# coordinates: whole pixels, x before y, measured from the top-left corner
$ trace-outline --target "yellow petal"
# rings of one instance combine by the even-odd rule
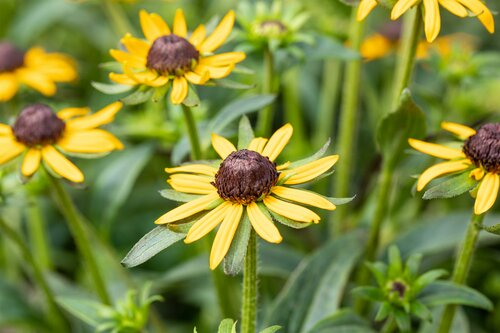
[[[232,204],[226,201],[215,208],[209,212],[205,215],[199,220],[190,228],[186,237],[184,241],[186,243],[191,243],[201,238],[207,234],[223,221],[228,209]]]
[[[304,207],[294,204],[283,201],[271,196],[266,196],[263,201],[267,208],[278,214],[298,222],[311,222],[318,223],[320,219],[318,215],[312,211]]]
[[[213,243],[210,255],[210,269],[215,269],[220,263],[223,259],[227,253],[229,249],[240,221],[243,211],[243,206],[239,204],[234,204],[228,208],[223,221],[217,233]]]
[[[394,6],[392,9],[391,14],[391,19],[394,20],[398,19],[398,18],[410,8],[419,2],[421,0],[399,0]]]
[[[188,94],[188,81],[183,77],[175,77],[173,82],[173,86],[171,94],[171,102],[174,104],[180,104],[184,101]]]
[[[134,55],[139,57],[146,58],[148,54],[150,48],[150,44],[144,40],[133,37],[129,34],[128,34],[123,38],[121,39],[121,43],[124,45],[128,52],[129,52]]]
[[[187,37],[187,26],[185,18],[182,9],[177,9],[175,14],[173,28],[173,33],[178,36],[185,38]]]
[[[420,140],[412,139],[410,138],[408,141],[410,146],[415,149],[425,154],[444,159],[450,159],[465,158],[465,154],[459,149],[451,148],[437,144],[425,142]]]
[[[23,175],[26,177],[30,177],[31,176],[38,170],[41,160],[42,155],[40,149],[32,148],[27,151],[27,152],[24,158],[21,170]]]
[[[197,213],[202,211],[214,201],[220,198],[215,190],[214,192],[184,204],[172,210],[165,214],[155,221],[156,224],[162,224],[174,222],[191,216]]]
[[[492,173],[487,173],[481,182],[478,190],[474,208],[474,214],[478,215],[482,214],[489,210],[494,204],[496,200],[500,186],[500,175]]]
[[[8,73],[0,73],[0,101],[4,102],[10,100],[17,93],[18,89],[19,86],[16,78],[14,74]]]
[[[206,57],[202,57],[199,62],[201,65],[208,66],[212,66],[217,67],[226,66],[240,62],[244,60],[246,56],[244,52],[229,52]]]
[[[69,82],[74,80],[78,77],[75,64],[73,60],[66,56],[59,54],[47,54],[43,59],[43,63],[35,67],[32,67],[32,69],[44,74],[54,81],[59,82]]]
[[[93,129],[97,127],[102,126],[109,123],[113,121],[116,114],[123,107],[123,103],[118,101],[108,105],[102,109],[95,113],[87,116],[74,119],[72,119],[66,122],[66,130],[69,131],[82,130]]]
[[[478,181],[480,181],[485,175],[485,170],[480,167],[478,168],[476,168],[470,172],[469,177],[473,178]]]
[[[421,191],[429,182],[438,177],[446,174],[463,170],[467,169],[471,165],[470,161],[463,159],[465,160],[453,161],[445,162],[434,165],[424,171],[420,176],[418,180],[417,187],[417,191]]]
[[[45,163],[56,173],[62,177],[76,183],[80,183],[84,181],[84,176],[82,172],[71,162],[67,159],[52,146],[49,145],[42,148],[42,156]]]
[[[250,150],[258,152],[260,154],[262,154],[262,152],[265,146],[268,141],[268,139],[260,137],[252,139],[247,149]]]
[[[200,49],[201,53],[210,53],[222,45],[230,34],[234,24],[235,16],[234,11],[230,10],[225,16],[214,30],[212,34],[201,44]]]
[[[155,13],[151,13],[150,16],[156,26],[157,30],[160,32],[161,36],[169,35],[171,33],[169,28],[167,24],[162,18],[161,16]]]
[[[126,74],[109,73],[109,79],[119,84],[126,85],[136,85],[139,83],[138,82]]]
[[[214,179],[213,177],[209,177],[189,174],[174,174],[167,181],[171,187],[177,191],[185,193],[196,194],[208,194],[214,191],[215,189],[211,183]]]
[[[53,96],[56,92],[56,86],[54,82],[48,76],[41,73],[40,72],[25,68],[17,69],[17,76],[19,81],[32,88],[38,91],[46,96]]]
[[[252,201],[247,207],[247,211],[251,224],[253,228],[260,237],[267,241],[271,243],[279,243],[282,241],[282,237],[279,231],[272,221],[264,214],[256,203]]]
[[[3,164],[11,160],[19,155],[24,151],[26,147],[22,144],[18,142],[12,137],[0,137],[0,164]]]
[[[116,50],[112,49],[111,51],[110,49],[110,55],[117,61],[121,63],[126,64],[125,63],[130,66],[138,69],[142,69],[146,67],[146,57],[140,57],[136,55],[126,52],[120,50]]]
[[[272,193],[284,199],[308,205],[328,210],[335,210],[336,206],[328,200],[322,196],[312,192],[303,190],[286,187],[280,186],[274,186],[272,189]]]
[[[459,3],[455,0],[439,0],[439,3],[445,8],[453,14],[460,17],[467,17],[468,13],[465,7],[464,7]]]
[[[198,49],[200,45],[203,41],[205,38],[206,34],[206,30],[204,25],[200,24],[193,32],[190,37],[189,40],[190,43]]]
[[[235,146],[228,140],[225,138],[214,133],[212,135],[212,146],[222,159],[225,159],[228,155],[237,150]]]
[[[377,5],[378,4],[376,0],[361,0],[357,12],[357,20],[360,21],[364,20],[367,16]]]
[[[494,34],[494,20],[493,16],[491,12],[481,1],[477,0],[457,0],[462,4],[467,7],[472,11],[474,15],[477,15],[477,17],[481,22],[487,30],[487,31]]]
[[[68,152],[89,154],[96,153],[105,153],[110,152],[116,149],[123,149],[123,144],[114,136],[110,133],[106,131],[98,129],[94,129],[92,130],[69,132],[56,143],[59,147]]]
[[[57,113],[57,117],[63,120],[68,120],[74,117],[79,117],[84,116],[90,113],[91,112],[90,108],[86,107],[81,107],[83,108],[68,108],[62,109],[58,112]]]
[[[271,137],[262,152],[262,156],[267,156],[272,162],[277,158],[284,148],[288,143],[293,133],[293,128],[290,124],[286,124],[276,131]]]
[[[4,136],[8,136],[11,137],[13,135],[12,130],[12,128],[10,126],[3,124],[0,123],[0,137]]]
[[[180,167],[169,168],[165,168],[166,173],[176,173],[180,172],[193,173],[202,174],[210,176],[214,176],[217,173],[218,169],[206,164],[187,164],[189,165],[178,166]]]
[[[292,174],[285,182],[285,184],[291,185],[304,183],[308,181],[312,180],[316,178],[327,171],[338,161],[339,157],[338,155],[329,155],[331,156],[324,157],[320,159],[306,164],[292,169],[288,171],[284,172],[283,171],[279,178]]]
[[[210,77],[210,78],[217,79],[224,78],[228,76],[232,71],[234,68],[234,64],[229,65],[224,67],[220,67],[206,66],[200,64],[193,70],[199,74],[203,74],[204,72],[208,72]]]
[[[471,135],[477,134],[475,130],[467,126],[451,122],[443,122],[441,123],[441,127],[445,130],[454,134],[461,139],[464,140],[468,139]]]
[[[438,35],[440,31],[441,25],[441,21],[438,0],[423,0],[425,10],[424,27],[426,37],[428,42],[433,42]]]
[[[186,79],[190,82],[194,84],[201,85],[205,84],[210,78],[210,75],[208,71],[206,71],[201,74],[191,71],[192,72],[186,72],[184,75]]]
[[[145,10],[141,10],[139,16],[140,14],[140,21],[143,32],[145,37],[152,43],[158,38],[165,35],[169,35],[169,30],[167,26],[160,17],[155,14],[148,14]]]
[[[372,35],[368,37],[362,42],[360,52],[363,58],[367,61],[369,61],[381,58],[389,54],[394,49],[393,43],[389,39],[382,35],[377,33]]]

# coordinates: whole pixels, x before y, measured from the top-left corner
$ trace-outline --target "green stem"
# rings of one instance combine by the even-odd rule
[[[297,157],[300,156],[308,150],[308,141],[304,125],[304,120],[302,117],[302,112],[300,102],[300,91],[299,87],[300,79],[300,72],[298,66],[287,71],[284,75],[282,91],[285,114],[286,121],[292,124],[294,130],[293,145],[295,148],[293,152]]]
[[[343,100],[341,109],[338,142],[338,153],[341,157],[342,161],[337,165],[335,187],[334,194],[338,197],[348,197],[350,194],[350,186],[353,155],[356,132],[356,124],[359,101],[360,81],[362,61],[360,58],[356,60],[352,60],[347,63],[345,79],[343,89]],[[350,37],[351,47],[355,50],[359,50],[362,42],[364,22],[357,21],[356,16],[356,10],[352,9],[351,20]],[[337,210],[336,215],[336,219],[332,219],[331,236],[335,237],[341,232],[342,228],[341,222],[345,222],[347,210],[341,205]]]
[[[33,278],[41,289],[45,296],[49,307],[50,316],[48,316],[57,332],[64,332],[66,327],[66,323],[64,318],[58,308],[55,300],[56,298],[44,276],[43,269],[36,259],[33,257],[32,252],[26,244],[25,240],[12,228],[8,224],[1,216],[0,218],[0,228],[3,234],[16,244],[21,251],[25,259],[31,266],[33,274]]]
[[[66,220],[78,248],[85,261],[97,293],[101,301],[106,304],[111,304],[111,300],[106,288],[103,277],[99,269],[96,258],[92,250],[91,243],[85,225],[68,193],[58,179],[49,174],[48,177],[58,201],[60,209]]]
[[[274,84],[274,58],[272,53],[267,47],[264,51],[264,57],[263,61],[264,67],[264,78],[262,88],[263,94],[269,94],[274,92],[273,86]],[[257,126],[259,135],[264,137],[268,137],[272,129],[273,111],[273,106],[269,105],[261,110],[259,114]]]
[[[29,197],[28,218],[28,226],[30,241],[31,246],[32,244],[32,251],[35,259],[43,270],[49,270],[53,267],[50,255],[50,249],[45,223],[37,197]]]
[[[414,68],[415,58],[417,48],[420,38],[422,22],[420,8],[416,8],[409,11],[404,20],[404,31],[403,31],[401,48],[398,54],[391,98],[390,111],[395,110],[399,104],[400,96],[402,92],[408,85]]]
[[[190,142],[191,146],[191,154],[192,160],[202,160],[202,153],[200,141],[198,131],[194,117],[190,108],[181,103],[183,110],[189,137]]]
[[[474,214],[467,228],[466,234],[458,256],[456,260],[452,277],[452,281],[458,284],[465,284],[471,265],[481,226],[484,218],[484,214],[480,215],[476,215]],[[451,327],[457,306],[455,305],[447,305],[442,315],[438,332],[441,333],[448,333]]]
[[[242,317],[241,326],[241,333],[255,333],[256,325],[256,316],[257,294],[257,248],[255,231],[252,229],[245,258],[244,268],[243,285]]]
[[[115,33],[119,36],[123,36],[128,33],[133,33],[133,30],[127,17],[123,9],[117,3],[112,0],[101,0],[104,10],[106,14],[112,23]]]
[[[396,322],[392,316],[388,318],[383,326],[380,331],[380,333],[392,333],[396,328]]]

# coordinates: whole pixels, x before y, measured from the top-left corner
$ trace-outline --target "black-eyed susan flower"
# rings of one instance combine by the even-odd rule
[[[46,96],[53,96],[57,91],[56,82],[70,82],[76,79],[77,75],[74,63],[72,59],[65,55],[57,53],[46,53],[43,49],[36,47],[30,49],[26,52],[22,51],[10,42],[0,42],[0,101],[7,101],[14,97],[18,91],[21,85],[25,85],[41,93]]]
[[[112,57],[122,64],[123,73],[110,73],[109,77],[113,81],[120,84],[134,86],[141,85],[153,87],[162,87],[172,83],[171,102],[175,104],[181,104],[188,96],[189,84],[204,85],[211,79],[218,79],[226,77],[231,73],[236,64],[245,59],[245,54],[241,52],[214,53],[226,40],[231,33],[235,18],[234,12],[230,10],[208,37],[204,25],[200,25],[189,35],[185,19],[182,9],[177,9],[172,30],[158,14],[141,11],[140,16],[141,26],[146,40],[139,39],[127,34],[121,41],[126,50],[110,50]]]
[[[213,244],[210,256],[210,268],[215,269],[227,254],[236,231],[243,217],[247,216],[255,232],[266,241],[273,243],[281,243],[282,237],[272,220],[281,216],[299,223],[318,223],[321,217],[308,208],[301,206],[306,205],[329,210],[333,210],[337,207],[328,199],[316,193],[292,187],[311,181],[326,172],[335,164],[339,157],[335,154],[301,164],[286,163],[277,167],[275,160],[287,144],[293,132],[292,126],[287,124],[275,132],[269,139],[261,138],[253,138],[246,149],[237,150],[230,141],[214,133],[212,137],[212,145],[222,160],[218,167],[206,164],[191,164],[165,169],[170,175],[168,182],[175,191],[200,196],[162,215],[155,223],[160,224],[176,223],[198,214],[203,214],[190,228],[185,239],[185,243],[191,243],[201,238],[220,225]]]
[[[417,190],[421,191],[429,182],[438,177],[453,173],[469,172],[469,175],[478,182],[477,193],[471,192],[476,195],[474,210],[476,215],[482,214],[489,210],[495,202],[500,188],[500,123],[492,123],[481,126],[477,131],[466,126],[454,123],[446,122],[442,122],[442,128],[454,134],[460,139],[464,141],[462,149],[459,149],[413,139],[409,139],[409,144],[415,149],[426,154],[436,157],[448,160],[448,161],[436,164],[423,172],[418,179]]]
[[[123,148],[122,143],[110,133],[98,128],[112,121],[115,115],[122,107],[122,102],[115,102],[91,115],[89,108],[68,108],[60,110],[56,115],[48,105],[38,104],[31,105],[23,109],[12,126],[0,124],[0,164],[3,164],[23,154],[23,160],[21,168],[21,172],[24,177],[31,177],[38,169],[43,160],[44,165],[56,174],[73,182],[80,183],[84,181],[84,175],[76,166],[65,157],[62,153],[82,155],[89,154],[99,154],[108,153],[114,150]]]

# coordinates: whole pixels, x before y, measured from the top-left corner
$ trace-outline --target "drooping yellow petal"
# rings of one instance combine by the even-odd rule
[[[188,81],[183,77],[175,77],[173,81],[173,85],[171,93],[171,102],[174,104],[180,104],[184,101],[188,94]]]
[[[215,187],[211,183],[214,179],[213,177],[209,177],[189,174],[175,174],[171,175],[167,182],[171,187],[177,191],[186,193],[195,194],[208,194],[214,191]]]
[[[438,0],[423,0],[425,10],[424,27],[426,37],[428,42],[433,42],[438,35],[440,31],[441,25],[441,21]]]
[[[84,176],[82,172],[71,162],[60,153],[59,153],[53,146],[49,145],[42,148],[42,156],[45,163],[56,173],[62,177],[76,183],[80,183],[84,181]]]
[[[490,10],[479,0],[456,0],[471,10],[474,15],[477,15],[477,17],[485,27],[489,33],[494,33],[495,28],[494,27],[494,19],[492,14]]]
[[[491,172],[486,174],[486,175],[480,183],[475,202],[474,211],[475,214],[478,215],[482,214],[489,210],[494,204],[496,200],[500,186],[500,176],[497,174]]]
[[[86,107],[82,107],[80,108],[69,108],[61,109],[61,110],[57,112],[57,117],[63,120],[68,120],[74,117],[79,117],[84,116],[90,113],[91,112],[90,108]]]
[[[0,137],[7,136],[12,137],[13,133],[12,132],[12,128],[10,126],[3,124],[0,123]]]
[[[260,237],[267,241],[271,243],[279,243],[282,241],[282,237],[279,231],[272,221],[264,214],[256,203],[252,201],[247,207],[247,211],[251,224],[253,228]]]
[[[445,130],[454,134],[461,139],[464,140],[468,139],[471,135],[477,134],[475,130],[469,127],[464,125],[451,122],[443,122],[441,123],[441,127]]]
[[[338,155],[329,155],[331,156],[324,157],[320,159],[306,164],[283,172],[280,176],[280,178],[285,177],[290,174],[292,174],[285,182],[285,184],[291,185],[304,183],[314,179],[327,171],[338,161],[339,157]]]
[[[170,211],[159,218],[155,222],[155,224],[164,224],[174,222],[191,216],[197,213],[202,211],[214,201],[220,198],[215,190],[214,192],[184,204]]]
[[[43,74],[38,71],[34,71],[30,69],[25,68],[21,68],[16,71],[19,81],[32,88],[38,91],[46,96],[53,96],[56,92],[56,86],[54,82],[48,76]]]
[[[160,17],[155,14],[148,14],[145,10],[141,10],[139,14],[140,18],[141,27],[145,37],[147,38],[149,42],[153,43],[156,39],[164,35],[168,35],[170,32],[167,25]]]
[[[328,200],[322,196],[312,192],[303,190],[297,189],[281,186],[274,186],[272,189],[272,193],[284,199],[308,205],[328,210],[335,210],[336,206]]]
[[[260,154],[262,154],[262,152],[265,146],[268,141],[268,139],[260,137],[252,139],[247,149],[250,150],[258,152]]]
[[[310,222],[319,223],[320,218],[317,214],[310,210],[304,207],[294,204],[283,201],[269,195],[264,198],[263,202],[269,209],[278,214],[298,222]]]
[[[204,25],[200,24],[193,32],[190,37],[189,40],[190,43],[198,49],[200,45],[203,41],[205,38],[206,34],[206,30]]]
[[[214,149],[219,155],[222,159],[225,159],[228,155],[237,150],[235,146],[228,140],[225,138],[214,133],[212,135],[212,145]]]
[[[130,53],[136,56],[142,57],[146,58],[148,54],[150,48],[150,44],[144,40],[140,39],[134,37],[129,34],[127,34],[123,39],[122,37],[121,42]]]
[[[235,18],[234,11],[230,10],[225,16],[214,30],[210,36],[201,44],[200,49],[201,53],[210,53],[222,45],[230,34],[234,24]]]
[[[465,154],[460,149],[450,148],[442,145],[431,143],[425,142],[420,140],[412,139],[410,138],[408,141],[409,145],[416,150],[428,155],[444,159],[452,159],[465,158]]]
[[[377,6],[378,2],[375,0],[361,0],[357,12],[357,20],[360,21],[364,20],[371,11]]]
[[[271,137],[262,152],[262,156],[267,156],[272,162],[277,158],[284,148],[288,143],[293,133],[293,128],[290,124],[286,124],[276,131]]]
[[[123,144],[114,136],[110,133],[106,131],[98,129],[92,129],[92,130],[69,132],[57,142],[57,145],[65,151],[76,153],[86,153],[90,154],[95,153],[106,153],[115,150],[123,149]]]
[[[455,0],[439,0],[439,3],[445,8],[453,14],[460,17],[467,17],[468,13],[465,7],[464,7],[459,3]]]
[[[210,255],[210,269],[215,269],[220,263],[223,259],[227,253],[229,249],[242,216],[243,210],[243,206],[239,204],[234,204],[228,208],[223,221],[217,233],[213,243]]]
[[[22,144],[16,141],[13,137],[8,136],[6,137],[0,137],[0,164],[3,164],[11,160],[19,155],[24,151],[26,147]]]
[[[109,77],[110,80],[119,84],[126,85],[136,85],[139,83],[138,82],[126,74],[109,73],[108,77]]]
[[[210,77],[210,78],[217,79],[224,78],[228,76],[232,71],[234,68],[234,64],[233,64],[223,67],[205,66],[200,64],[193,70],[199,74],[203,74],[204,72],[208,72]]]
[[[17,93],[19,86],[16,78],[14,74],[8,73],[0,73],[0,101],[7,101],[11,99]]]
[[[110,55],[117,61],[123,64],[127,64],[127,65],[137,69],[145,69],[146,67],[146,58],[135,55],[131,53],[126,52],[119,50],[111,49],[110,51]]]
[[[208,66],[212,66],[217,67],[226,66],[240,62],[244,60],[246,56],[244,52],[229,52],[206,57],[202,57],[199,62],[201,65]]]
[[[175,14],[173,28],[173,33],[178,36],[185,38],[187,37],[187,26],[185,18],[182,9],[177,9]]]
[[[72,119],[66,122],[66,131],[84,130],[93,129],[104,125],[109,123],[113,121],[116,114],[123,107],[123,103],[118,101],[108,105],[97,112],[93,114],[83,117]]]
[[[184,242],[188,244],[193,242],[203,237],[214,229],[218,225],[222,222],[228,210],[232,204],[226,201],[209,212],[205,215],[192,226],[189,230]]]
[[[470,160],[464,159],[462,160],[445,162],[436,164],[425,170],[420,176],[418,180],[417,187],[417,191],[421,191],[429,182],[438,177],[446,174],[455,172],[467,169],[471,164]]]
[[[394,6],[392,9],[391,14],[391,18],[392,20],[396,20],[410,8],[419,2],[421,0],[399,0]]]
[[[165,168],[166,173],[182,173],[180,172],[190,173],[205,174],[203,175],[213,176],[217,173],[218,169],[206,164],[186,164],[188,165],[184,165],[177,167],[169,168]]]
[[[22,174],[26,177],[31,177],[38,169],[41,161],[42,153],[41,155],[41,150],[36,148],[32,148],[30,149],[29,149],[24,157],[21,170]]]
[[[201,74],[195,73],[197,72],[189,71],[191,72],[186,72],[184,75],[186,79],[190,82],[194,84],[201,85],[205,84],[210,78],[210,75],[208,71],[206,71]]]

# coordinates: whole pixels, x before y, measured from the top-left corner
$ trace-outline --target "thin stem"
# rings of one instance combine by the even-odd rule
[[[362,62],[360,58],[356,60],[352,60],[347,63],[345,79],[343,89],[343,99],[340,117],[340,121],[338,141],[338,153],[342,159],[342,163],[338,164],[336,172],[337,176],[334,183],[335,187],[334,194],[338,197],[346,197],[350,195],[350,187],[353,155],[356,138],[356,121],[358,112],[361,70]],[[359,51],[362,39],[364,22],[357,21],[356,16],[356,10],[352,9],[350,35],[351,48]],[[340,206],[337,210],[335,219],[331,227],[331,236],[335,238],[341,231],[343,226],[339,223],[345,221],[346,213],[346,209]]]
[[[263,60],[264,68],[264,78],[262,88],[262,92],[266,94],[274,93],[273,85],[274,87],[274,58],[272,53],[267,47],[264,51],[264,56]],[[273,112],[273,106],[269,105],[261,110],[259,114],[257,126],[259,134],[264,137],[268,137],[270,133],[272,128]]]
[[[405,17],[401,48],[398,54],[392,93],[391,97],[390,112],[396,109],[399,103],[401,93],[408,85],[414,68],[415,58],[417,48],[420,38],[422,22],[420,8],[411,9]]]
[[[30,241],[31,246],[32,244],[32,251],[35,259],[43,270],[49,270],[53,267],[50,255],[50,248],[48,238],[46,231],[45,221],[42,215],[38,199],[35,197],[29,197],[28,218],[28,226]]]
[[[106,304],[111,304],[111,300],[106,288],[103,277],[99,269],[96,258],[91,247],[91,242],[85,226],[74,204],[69,195],[58,179],[49,174],[48,177],[58,201],[59,207],[67,222],[76,244],[86,263],[93,282],[94,287],[101,301]]]
[[[186,124],[188,131],[189,138],[191,146],[191,154],[192,160],[202,160],[202,153],[200,141],[198,131],[194,117],[191,108],[182,104],[182,107]]]
[[[294,130],[293,144],[295,148],[292,153],[300,156],[308,150],[308,141],[304,125],[304,120],[302,116],[302,112],[300,102],[300,91],[299,87],[300,79],[300,69],[296,67],[287,71],[284,75],[282,90],[283,98],[283,102],[285,113],[286,122],[290,122]]]
[[[133,33],[133,30],[127,17],[123,9],[117,3],[112,0],[101,0],[104,10],[106,14],[110,20],[112,24],[116,34],[119,36],[123,36],[128,33]]]
[[[255,231],[252,230],[248,244],[247,251],[245,258],[244,268],[243,285],[242,317],[241,332],[244,333],[255,333],[256,325],[256,315],[257,293],[257,248]]]
[[[25,259],[31,266],[33,274],[33,278],[41,289],[44,294],[48,304],[50,314],[49,318],[56,329],[56,331],[61,332],[65,331],[66,325],[65,320],[58,308],[55,301],[56,298],[44,276],[43,269],[39,264],[37,260],[33,257],[32,252],[26,244],[25,240],[12,228],[8,224],[1,216],[0,219],[0,228],[3,234],[16,244],[21,251]]]
[[[484,214],[480,215],[476,215],[474,214],[467,228],[466,234],[458,256],[456,260],[452,277],[452,281],[458,284],[465,284],[471,265],[481,226],[484,218]],[[440,322],[439,333],[448,333],[451,327],[457,306],[455,305],[447,305],[444,311]]]

